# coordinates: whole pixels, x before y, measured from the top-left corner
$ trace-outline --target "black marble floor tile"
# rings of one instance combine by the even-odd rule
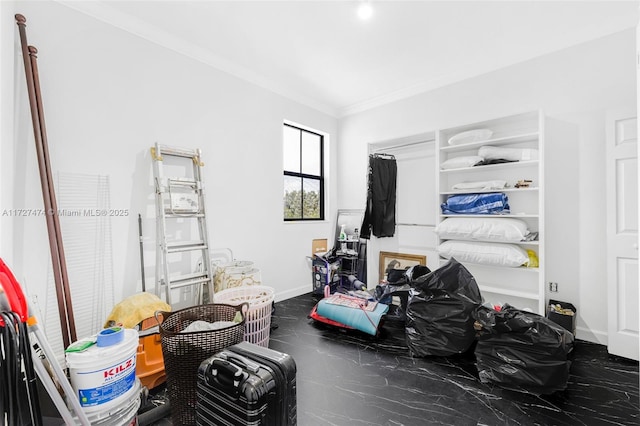
[[[343,330],[307,319],[315,301],[309,294],[277,303],[273,321],[278,327],[271,331],[270,348],[292,355],[297,365],[297,396],[298,426],[329,425],[537,425],[640,425],[638,362],[608,355],[606,347],[582,341],[577,341],[567,389],[553,394],[540,396],[508,390],[495,385],[480,383],[473,352],[450,357],[412,358],[406,346],[403,327],[393,322],[385,323],[379,336],[375,337],[353,330]],[[157,425],[170,425],[167,420]]]

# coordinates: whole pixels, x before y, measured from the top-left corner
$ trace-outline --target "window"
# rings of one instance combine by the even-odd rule
[[[314,220],[324,220],[324,179],[323,175],[324,165],[323,157],[324,147],[324,139],[323,135],[284,123],[283,134],[283,153],[284,187],[283,205],[285,221]]]

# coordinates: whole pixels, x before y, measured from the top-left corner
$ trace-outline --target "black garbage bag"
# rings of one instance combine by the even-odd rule
[[[426,275],[432,271],[426,266],[422,265],[415,265],[408,268],[405,273],[406,277],[410,283],[415,283],[421,277]]]
[[[541,315],[521,310],[506,304],[499,311],[483,306],[478,308],[474,314],[481,327],[475,352],[480,380],[484,383],[495,383],[506,388],[536,394],[547,394],[566,389],[571,363],[570,357],[574,343],[574,336],[566,329]]]
[[[462,264],[451,258],[445,265],[430,273],[422,276],[412,281],[413,288],[410,292],[407,309],[406,334],[408,347],[413,356],[446,356],[467,351],[475,341],[474,319],[471,313],[482,304],[482,297],[474,277]]]

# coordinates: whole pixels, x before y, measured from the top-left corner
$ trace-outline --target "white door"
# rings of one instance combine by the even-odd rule
[[[638,307],[639,303],[638,278],[638,173],[637,119],[635,112],[627,113],[616,112],[609,115],[607,121],[607,264],[608,302],[608,349],[610,353],[635,360],[639,360],[639,322]]]

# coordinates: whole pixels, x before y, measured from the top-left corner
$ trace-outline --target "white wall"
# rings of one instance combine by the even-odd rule
[[[0,209],[42,208],[42,200],[17,31],[13,15],[18,11],[26,16],[29,42],[39,49],[39,66],[53,173],[74,173],[110,176],[111,208],[130,209],[130,216],[112,218],[113,271],[116,301],[141,290],[137,214],[143,214],[145,228],[147,287],[153,282],[155,221],[151,163],[149,149],[155,143],[203,149],[203,156],[211,246],[232,248],[236,259],[253,261],[261,270],[264,284],[275,287],[278,300],[308,292],[311,286],[310,274],[305,257],[311,253],[311,239],[333,236],[332,221],[336,205],[335,174],[337,119],[289,100],[114,27],[52,2],[0,2],[1,24],[2,120]],[[282,219],[282,124],[285,119],[300,123],[328,134],[329,160],[327,221],[310,224],[285,224]],[[43,304],[50,267],[45,221],[43,217],[0,217],[0,255],[8,262],[31,297]]]
[[[37,45],[53,172],[109,175],[111,182],[111,207],[131,209],[130,217],[112,219],[114,277],[117,300],[140,290],[136,214],[143,213],[146,236],[147,281],[152,280],[154,218],[149,147],[155,142],[203,149],[208,198],[210,236],[214,246],[232,248],[237,259],[253,260],[261,268],[264,283],[275,287],[280,299],[309,291],[309,274],[305,260],[311,238],[331,237],[335,207],[361,209],[365,205],[367,144],[428,132],[434,129],[541,108],[548,116],[579,125],[579,146],[547,146],[547,156],[556,160],[547,171],[548,196],[561,198],[569,190],[576,204],[548,207],[547,232],[549,239],[547,279],[560,282],[558,298],[576,303],[579,310],[579,337],[595,341],[606,342],[606,266],[602,250],[605,239],[604,173],[604,117],[607,110],[623,107],[635,108],[635,38],[630,30],[339,120],[339,126],[334,118],[279,96],[132,35],[54,3],[0,2],[0,112],[0,209],[42,208],[42,202],[17,33],[13,13],[25,13],[30,44]],[[312,224],[284,224],[281,219],[281,123],[285,118],[331,134],[328,221]],[[0,216],[0,254],[12,267],[30,295],[43,305],[50,266],[44,218]],[[552,212],[555,207],[567,209],[560,217]],[[579,160],[561,161],[568,152]]]
[[[605,115],[608,110],[624,107],[636,108],[635,43],[634,29],[600,39],[364,112],[340,119],[339,139],[343,142],[339,147],[339,158],[348,158],[349,162],[339,162],[338,179],[340,186],[338,205],[342,208],[357,208],[364,205],[366,196],[367,143],[402,138],[446,127],[540,109],[549,117],[578,126],[579,142],[576,147],[561,143],[546,145],[546,193],[548,202],[546,206],[547,264],[547,281],[559,282],[559,293],[551,293],[556,298],[574,303],[578,309],[578,338],[606,343],[607,318],[606,303],[605,218]],[[377,253],[369,252],[370,260],[377,259]]]

